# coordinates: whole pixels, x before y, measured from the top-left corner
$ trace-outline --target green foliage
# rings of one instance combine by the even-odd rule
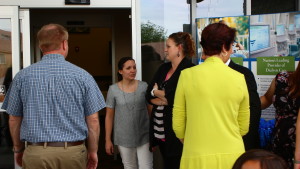
[[[236,24],[240,26],[239,27],[237,30],[238,34],[241,35],[247,35],[249,32],[249,17],[247,16],[243,17],[237,17]]]
[[[147,23],[142,23],[141,26],[141,43],[157,42],[161,42],[165,40],[166,38],[166,34],[167,32],[163,27],[150,22],[149,20]]]

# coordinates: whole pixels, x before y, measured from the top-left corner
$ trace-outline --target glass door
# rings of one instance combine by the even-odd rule
[[[0,6],[0,107],[2,104],[5,94],[9,87],[11,81],[13,77],[20,69],[20,41],[19,12],[19,8],[16,6]],[[9,132],[8,121],[8,116],[4,110],[0,109],[0,168],[15,168],[14,161],[14,156],[12,150],[12,142],[11,137]]]

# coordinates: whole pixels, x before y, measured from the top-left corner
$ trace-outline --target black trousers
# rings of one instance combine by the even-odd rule
[[[159,141],[159,145],[160,151],[162,155],[164,164],[164,169],[179,169],[180,167],[180,165],[181,155],[171,155],[167,154],[165,142],[163,141]]]

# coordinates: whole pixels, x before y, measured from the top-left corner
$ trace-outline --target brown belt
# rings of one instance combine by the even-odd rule
[[[57,147],[63,147],[67,146],[65,147],[75,146],[79,145],[84,144],[84,141],[77,141],[75,142],[39,142],[37,143],[27,142],[27,145],[38,146],[42,146]]]

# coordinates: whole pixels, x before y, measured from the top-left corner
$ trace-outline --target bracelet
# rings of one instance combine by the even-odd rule
[[[300,164],[300,161],[298,160],[293,160],[294,164]]]
[[[19,150],[15,150],[15,148],[14,148],[11,150],[15,153],[22,153],[25,149],[25,147],[24,147]]]
[[[157,88],[153,88],[151,91],[151,95],[154,97],[155,97],[154,92],[155,90],[159,90]]]

